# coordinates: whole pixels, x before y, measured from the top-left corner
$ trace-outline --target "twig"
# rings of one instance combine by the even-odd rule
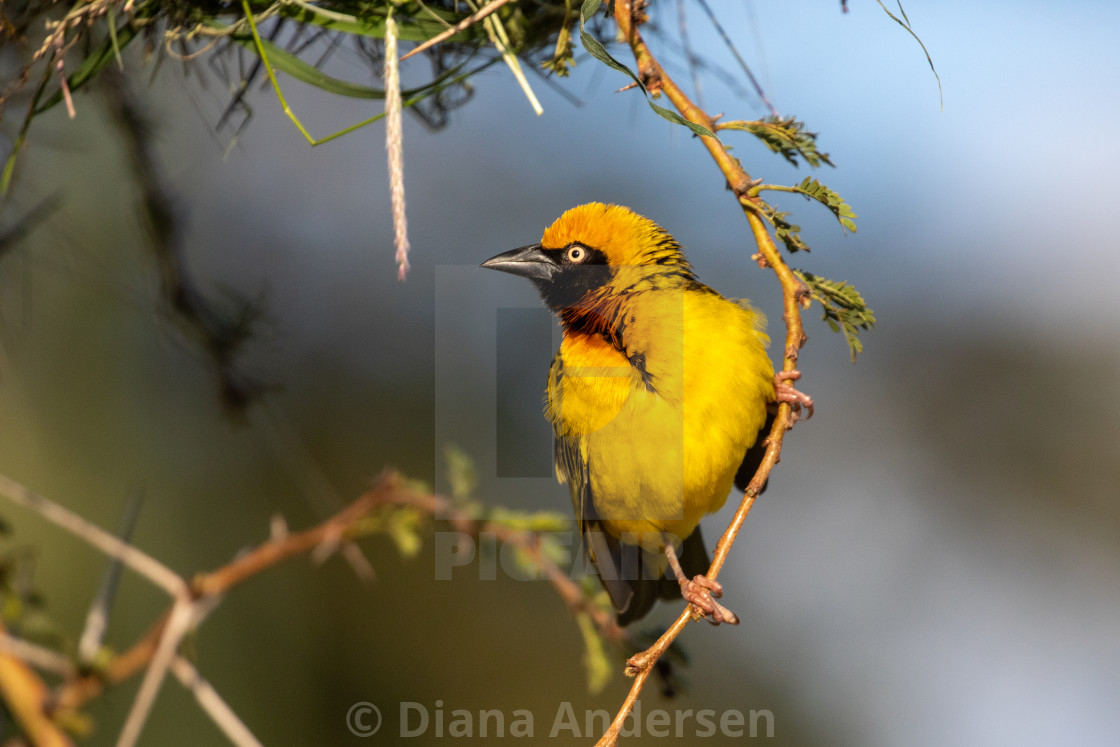
[[[52,650],[0,631],[0,655],[11,655],[42,671],[64,676],[72,676],[75,671],[74,665],[69,658]]]
[[[699,136],[720,169],[744,210],[760,252],[777,275],[783,290],[784,310],[783,316],[787,329],[783,369],[789,371],[795,369],[799,350],[805,339],[800,317],[800,301],[804,288],[783,259],[757,211],[757,198],[748,194],[752,181],[750,176],[716,137]],[[713,121],[709,115],[694,104],[665,72],[651,52],[638,31],[631,2],[619,0],[614,5],[614,17],[624,38],[628,40],[643,80],[653,81],[686,119],[712,130]],[[747,487],[743,500],[716,547],[707,576],[715,581],[758,494],[779,458],[789,413],[789,404],[781,403],[767,442],[767,448],[759,468]],[[697,613],[689,605],[665,633],[650,647],[630,658],[627,663],[627,674],[635,678],[630,690],[612,723],[596,745],[615,745],[622,726],[659,659]]]
[[[240,298],[226,308],[221,308],[204,294],[188,269],[183,245],[182,222],[173,194],[163,179],[152,136],[152,129],[138,100],[133,96],[125,76],[113,68],[106,68],[101,77],[108,86],[110,112],[117,124],[141,198],[142,214],[159,274],[161,298],[167,305],[167,311],[180,330],[203,347],[215,370],[223,402],[232,414],[242,412],[262,389],[262,385],[244,372],[238,364],[237,357],[254,330],[258,310],[253,302]]]
[[[73,744],[65,733],[48,717],[46,707],[48,692],[44,683],[19,654],[9,650],[0,652],[0,697],[15,720],[32,743],[41,747],[63,747]],[[16,640],[7,638],[8,642]]]
[[[387,473],[378,480],[376,485],[326,521],[315,527],[300,532],[290,533],[269,540],[213,572],[200,575],[190,584],[194,596],[222,595],[256,575],[290,557],[310,552],[325,544],[338,543],[352,531],[353,525],[380,505],[395,504],[417,505],[416,494],[403,485],[395,473]]]
[[[117,744],[128,747],[137,741],[168,671],[187,684],[208,714],[238,746],[258,744],[251,733],[189,665],[176,662],[177,650],[185,634],[196,627],[230,590],[288,558],[326,547],[349,547],[362,519],[381,506],[409,507],[449,522],[455,530],[478,538],[483,532],[516,546],[530,557],[572,611],[586,613],[604,640],[619,641],[628,637],[610,613],[591,602],[576,583],[543,554],[536,535],[499,522],[480,520],[444,497],[412,490],[397,474],[390,472],[379,478],[372,488],[323,523],[303,532],[272,531],[270,539],[215,571],[199,575],[189,584],[146,554],[0,474],[0,493],[38,513],[124,563],[172,594],[176,602],[156,620],[140,640],[98,672],[76,674],[73,665],[62,656],[0,633],[0,697],[14,711],[27,734],[41,734],[35,744],[65,745],[70,743],[46,713],[76,710],[109,688],[147,670]],[[71,676],[48,702],[47,688],[26,662]]]
[[[190,598],[219,597],[238,585],[290,557],[310,552],[333,538],[344,536],[351,527],[378,506],[386,503],[400,490],[411,496],[411,492],[401,486],[399,478],[390,472],[378,480],[375,486],[320,525],[302,532],[279,534],[215,571],[197,576],[189,587]],[[55,696],[58,707],[77,709],[109,688],[130,679],[150,664],[163,638],[173,607],[155,621],[146,634],[130,648],[112,660],[100,674],[87,674],[65,683]]]
[[[698,59],[694,52],[689,38],[687,18],[685,9],[684,0],[677,0],[678,23],[681,40],[691,77],[694,94],[699,104],[703,106],[702,83],[699,72]]]
[[[159,645],[155,651],[117,742],[117,747],[132,747],[136,742],[151,710],[163,681],[184,635],[189,631],[194,614],[194,605],[189,597],[184,596],[176,601],[163,631]]]
[[[108,625],[110,611],[118,589],[121,572],[121,562],[112,558],[103,574],[100,586],[87,614],[84,628],[80,637],[77,649],[77,659],[84,665],[91,665],[101,648]],[[124,542],[129,542],[139,516],[141,501],[141,493],[133,492],[127,499],[119,524],[117,536]]]
[[[399,58],[402,61],[431,47],[464,30],[480,20],[485,18],[512,0],[493,0],[493,1],[456,25],[427,40]]]
[[[698,0],[699,4],[706,14],[723,41],[743,70],[755,91],[772,116],[777,118],[781,115],[769,100],[760,84],[726,32],[706,0]]]
[[[65,508],[34,492],[0,473],[0,493],[8,497],[12,502],[35,511],[49,521],[84,540],[107,555],[120,561],[164,590],[174,598],[187,593],[187,585],[181,577],[159,561]]]
[[[217,605],[221,597],[213,596],[193,600],[187,596],[176,600],[167,618],[158,646],[155,650],[141,685],[117,743],[117,747],[132,747],[137,741],[168,671],[172,665],[184,636],[199,625]]]
[[[65,56],[65,52],[63,46],[64,36],[57,36],[56,64],[56,68],[60,81],[60,87],[66,107],[69,118],[74,120],[76,113],[64,68]]]
[[[524,74],[517,56],[513,51],[508,35],[500,22],[496,18],[488,17],[482,22],[491,41],[499,52],[503,60],[513,75],[535,114],[539,116],[543,115],[543,109]]]
[[[378,508],[390,506],[411,507],[426,515],[448,521],[455,530],[477,538],[483,532],[490,533],[503,542],[509,542],[528,554],[571,610],[587,613],[602,637],[613,642],[625,639],[627,634],[616,623],[613,616],[587,599],[578,585],[542,553],[534,535],[497,522],[479,520],[445,498],[410,488],[396,473],[388,472],[379,478],[370,489],[323,523],[301,532],[276,533],[270,539],[215,571],[197,576],[190,584],[189,597],[197,605],[204,599],[217,600],[239,585],[290,557],[309,553],[322,546],[347,546],[360,521]],[[138,642],[110,662],[100,674],[85,674],[65,683],[56,694],[56,707],[76,710],[110,687],[120,684],[150,666],[160,647],[169,639],[166,632],[177,602],[158,619]]]
[[[56,192],[41,200],[16,222],[12,225],[0,231],[0,259],[14,248],[16,244],[54,213],[62,205],[61,192]]]
[[[193,693],[198,703],[233,744],[239,747],[260,747],[261,744],[219,694],[189,661],[177,655],[171,663],[171,671],[184,687]]]
[[[83,674],[66,682],[55,692],[52,705],[55,709],[76,710],[104,692],[106,688],[121,684],[137,674],[149,663],[158,645],[169,614],[166,612],[156,620],[142,638],[123,653],[113,658],[100,672]]]

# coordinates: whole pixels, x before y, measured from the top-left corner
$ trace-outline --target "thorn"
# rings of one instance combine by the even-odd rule
[[[616,93],[620,93],[638,87],[638,82],[634,81],[618,89],[617,89]]]
[[[728,187],[734,192],[741,202],[746,201],[751,199],[749,192],[763,183],[763,178],[751,179],[745,176],[734,185],[728,183]]]
[[[364,554],[356,543],[352,541],[347,541],[342,546],[341,551],[343,555],[361,581],[368,583],[372,583],[376,581],[377,575],[370,561]]]
[[[103,573],[99,589],[92,602],[86,617],[84,628],[79,640],[77,657],[80,663],[87,665],[94,665],[97,655],[102,647],[109,620],[110,612],[117,593],[123,565],[119,559],[110,559]],[[127,498],[119,520],[117,536],[122,542],[129,543],[137,522],[142,502],[142,490],[133,490]]]
[[[289,533],[289,528],[283,515],[276,513],[270,518],[270,528],[269,535],[271,541],[281,541],[287,537]]]
[[[324,562],[339,549],[342,544],[342,538],[340,533],[333,533],[325,538],[311,553],[310,559],[314,565],[319,565]]]

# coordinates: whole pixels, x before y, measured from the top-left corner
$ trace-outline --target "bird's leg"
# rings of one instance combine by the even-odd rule
[[[812,398],[796,389],[786,381],[790,380],[797,381],[801,376],[800,372],[796,369],[789,371],[780,371],[775,374],[775,385],[776,401],[773,405],[774,409],[782,402],[789,403],[791,408],[787,429],[792,427],[800,419],[802,408],[806,410],[806,420],[812,417],[814,410],[814,406]]]
[[[664,551],[680,585],[682,597],[702,613],[713,624],[727,623],[734,625],[740,624],[736,614],[713,599],[722,596],[722,584],[703,575],[697,575],[690,581],[684,573],[671,542],[667,541]]]

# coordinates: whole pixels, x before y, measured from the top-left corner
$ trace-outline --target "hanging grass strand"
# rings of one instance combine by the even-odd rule
[[[385,36],[386,128],[386,144],[391,192],[391,201],[396,251],[395,257],[398,267],[398,280],[405,280],[409,267],[408,255],[410,247],[407,235],[406,207],[403,180],[402,100],[401,95],[398,51],[398,29],[391,5],[386,18]]]

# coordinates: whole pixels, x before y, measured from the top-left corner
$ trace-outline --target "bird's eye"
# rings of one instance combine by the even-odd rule
[[[567,260],[573,263],[581,263],[587,258],[588,252],[584,247],[577,245],[573,245],[567,251]]]

